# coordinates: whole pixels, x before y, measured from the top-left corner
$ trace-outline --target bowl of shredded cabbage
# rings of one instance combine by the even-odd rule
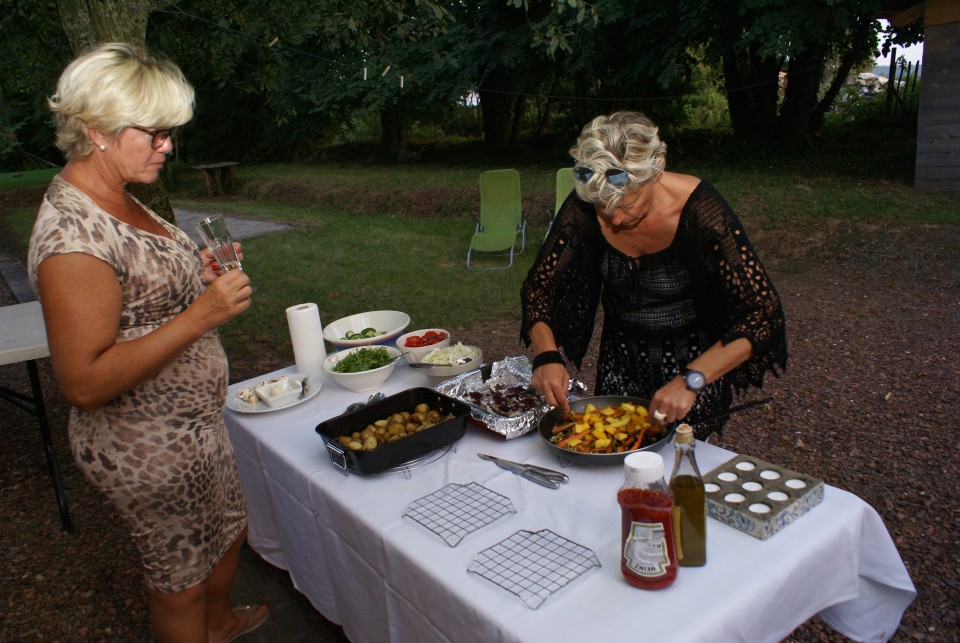
[[[481,367],[482,363],[482,352],[478,347],[466,345],[459,343],[446,347],[437,348],[421,358],[420,363],[434,365],[430,368],[423,369],[426,375],[432,379],[441,381]],[[457,363],[462,357],[469,360],[462,363]]]

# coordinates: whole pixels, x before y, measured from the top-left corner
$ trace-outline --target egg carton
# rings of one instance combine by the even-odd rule
[[[739,455],[722,464],[704,476],[705,491],[708,516],[762,540],[766,540],[803,515],[822,501],[824,492],[824,481],[750,456]]]

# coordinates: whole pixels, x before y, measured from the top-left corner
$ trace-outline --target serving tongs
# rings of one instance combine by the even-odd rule
[[[564,473],[547,468],[531,464],[525,464],[496,457],[488,454],[478,453],[479,458],[493,462],[503,469],[546,487],[554,489],[558,489],[561,483],[565,483],[569,481],[569,476]]]

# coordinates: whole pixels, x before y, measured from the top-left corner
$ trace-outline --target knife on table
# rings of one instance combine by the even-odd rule
[[[566,483],[569,479],[568,475],[561,472],[535,465],[520,463],[496,457],[488,454],[478,453],[478,457],[493,462],[503,469],[532,481],[543,486],[554,489],[558,489],[561,483]]]

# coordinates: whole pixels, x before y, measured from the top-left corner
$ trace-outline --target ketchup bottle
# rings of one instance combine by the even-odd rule
[[[644,589],[659,589],[667,587],[675,581],[678,567],[673,530],[673,496],[663,477],[663,461],[661,455],[651,452],[639,452],[628,455],[624,461],[625,481],[617,496],[622,512],[622,545],[621,570],[626,580],[636,587]]]

